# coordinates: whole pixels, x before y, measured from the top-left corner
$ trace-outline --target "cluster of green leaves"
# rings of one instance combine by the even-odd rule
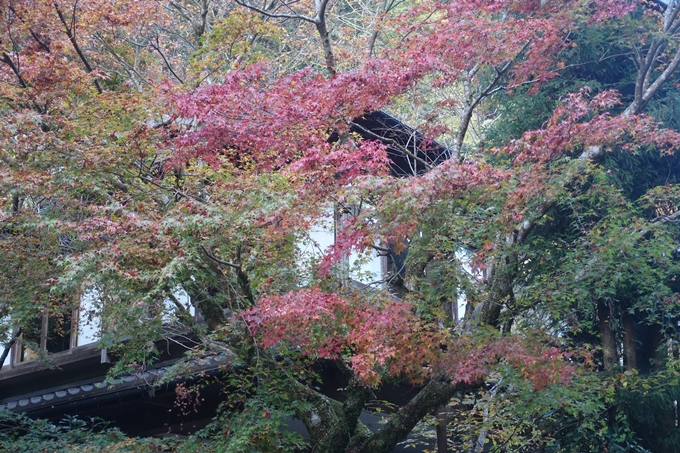
[[[115,428],[108,427],[109,423],[97,418],[84,420],[74,416],[68,416],[57,424],[42,420],[35,420],[19,414],[2,410],[0,414],[0,451],[10,453],[66,453],[70,452],[85,453],[92,453],[104,451],[115,453],[156,453],[176,451],[177,442],[172,439],[135,439],[129,438]]]

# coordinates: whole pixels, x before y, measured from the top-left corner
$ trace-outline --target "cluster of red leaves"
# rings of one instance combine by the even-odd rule
[[[345,298],[313,288],[261,299],[258,306],[243,313],[243,318],[259,337],[263,347],[270,348],[284,342],[306,356],[328,359],[344,358],[365,385],[377,385],[383,375],[404,376],[416,382],[433,375],[447,375],[453,383],[462,382],[472,383],[484,380],[493,368],[503,363],[514,368],[537,389],[556,382],[567,383],[574,370],[564,362],[565,354],[557,348],[533,344],[520,337],[504,337],[494,334],[489,337],[462,336],[451,338],[443,331],[420,321],[409,304],[389,300],[370,302]]]
[[[367,145],[352,149],[351,160],[345,147],[328,144],[328,137],[333,130],[346,131],[348,121],[365,113],[382,107],[397,95],[412,85],[416,70],[402,67],[389,60],[373,60],[353,72],[340,74],[330,80],[310,70],[302,70],[271,83],[264,68],[259,65],[252,65],[240,71],[231,71],[221,85],[211,85],[176,99],[178,118],[191,119],[193,130],[189,130],[174,140],[176,164],[197,156],[214,165],[220,165],[220,156],[228,149],[234,149],[239,161],[233,163],[243,168],[246,161],[251,169],[262,171],[290,170],[295,172],[321,168],[331,169],[345,183],[357,174],[384,172],[386,160],[379,147]],[[343,162],[342,172],[338,172],[335,166]]]
[[[633,152],[647,147],[657,149],[662,153],[673,153],[680,148],[680,133],[662,128],[658,122],[651,117],[643,114],[637,115],[611,114],[609,110],[621,104],[619,93],[612,91],[604,91],[591,97],[589,88],[584,88],[566,98],[546,123],[544,128],[524,133],[520,139],[512,141],[496,151],[514,156],[514,170],[518,183],[504,206],[505,218],[509,225],[522,220],[526,214],[525,209],[532,207],[532,202],[552,197],[551,190],[555,180],[548,168],[560,157],[572,154],[580,155],[593,146],[605,151],[618,150]]]
[[[449,84],[467,74],[474,75],[480,67],[488,66],[502,71],[509,62],[515,62],[510,67],[512,78],[511,86],[545,81],[557,76],[559,53],[570,45],[565,36],[585,21],[596,21],[623,16],[636,7],[634,2],[615,0],[588,5],[586,9],[578,2],[523,0],[518,1],[502,0],[482,0],[459,2],[443,2],[434,0],[420,2],[396,21],[414,33],[405,42],[402,60],[420,66],[425,70],[436,73],[436,84]]]
[[[96,51],[90,51],[101,47],[94,35],[107,38],[109,45],[115,46],[114,40],[122,34],[121,27],[137,29],[150,22],[161,23],[165,16],[162,9],[152,2],[114,0],[105,2],[99,0],[59,1],[25,0],[14,0],[10,2],[3,2],[0,8],[3,16],[0,32],[1,41],[6,45],[0,53],[0,81],[4,82],[0,90],[4,94],[11,93],[21,100],[20,106],[29,109],[39,108],[43,113],[53,115],[61,108],[60,100],[67,105],[75,94],[94,90],[92,82],[95,77],[105,77],[102,65],[110,66],[111,61],[101,57]],[[92,71],[90,72],[74,48],[74,42],[82,49],[86,49],[85,53]]]
[[[503,147],[500,151],[515,155],[515,164],[522,164],[528,162],[545,162],[554,160],[559,155],[581,150],[588,146],[615,147],[628,151],[632,151],[645,146],[654,146],[667,153],[675,152],[680,146],[680,133],[661,128],[658,122],[646,115],[628,115],[622,114],[614,116],[609,112],[611,108],[621,104],[620,97],[616,91],[604,91],[591,97],[589,88],[583,88],[580,92],[569,95],[555,111],[543,129],[527,132],[520,138]]]
[[[367,112],[382,108],[425,76],[436,74],[434,84],[451,84],[467,71],[476,72],[479,67],[500,67],[514,61],[514,78],[519,82],[550,77],[555,66],[555,56],[564,45],[563,35],[574,26],[575,15],[570,6],[556,5],[541,8],[538,1],[450,2],[427,1],[413,7],[396,21],[396,25],[413,31],[403,43],[386,57],[367,60],[349,72],[340,73],[329,79],[309,69],[301,70],[272,82],[265,66],[251,65],[241,70],[228,72],[222,84],[208,86],[173,99],[177,107],[176,117],[190,123],[174,141],[177,164],[196,156],[217,166],[226,149],[234,150],[241,164],[246,161],[260,171],[287,169],[292,162],[303,160],[291,169],[297,171],[309,167],[329,166],[335,162],[326,139],[332,131],[345,132],[347,122]],[[384,162],[367,159],[362,172],[382,171]],[[355,150],[354,158],[360,160],[363,149]]]
[[[488,336],[476,337],[461,336],[456,338],[448,353],[441,357],[440,372],[450,376],[454,384],[458,382],[471,383],[486,379],[492,369],[496,369],[499,365],[512,367],[522,378],[532,383],[534,389],[539,390],[549,385],[558,383],[567,384],[576,372],[576,368],[567,361],[569,354],[557,347],[549,346],[526,337],[512,336],[501,336],[494,332]]]
[[[254,332],[260,335],[262,346],[266,348],[285,342],[305,355],[317,358],[336,359],[341,357],[347,360],[356,374],[365,384],[371,385],[380,383],[381,372],[396,376],[407,376],[415,381],[422,380],[426,373],[424,366],[437,360],[440,345],[444,339],[442,334],[421,323],[413,313],[409,305],[401,302],[383,301],[373,304],[322,292],[317,287],[290,293],[280,296],[271,296],[260,300],[258,306],[243,313],[243,317]]]

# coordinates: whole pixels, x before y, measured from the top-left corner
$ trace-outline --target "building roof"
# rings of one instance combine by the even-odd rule
[[[400,121],[396,118],[382,111],[374,111],[353,119],[349,124],[350,131],[359,134],[364,140],[379,140],[387,146],[387,153],[390,160],[391,175],[401,177],[412,176],[426,173],[431,166],[435,166],[450,158],[451,152],[447,147],[433,140],[428,140],[418,131]],[[338,133],[332,133],[328,140],[334,143],[338,138]]]

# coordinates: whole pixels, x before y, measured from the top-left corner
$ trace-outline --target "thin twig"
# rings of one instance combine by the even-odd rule
[[[429,170],[433,169],[434,167],[426,161],[415,154],[394,140],[377,134],[370,130],[354,122],[350,122],[349,124],[359,129],[364,133],[376,139],[390,144],[394,146],[423,165]]]

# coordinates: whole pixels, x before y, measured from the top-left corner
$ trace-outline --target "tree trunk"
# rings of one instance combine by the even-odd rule
[[[437,453],[447,453],[448,451],[447,427],[448,423],[448,407],[445,403],[437,409],[437,422],[436,429],[437,449]]]
[[[655,371],[662,369],[666,358],[666,355],[663,348],[665,340],[663,332],[662,326],[658,324],[654,324],[649,327],[649,353],[651,369]]]
[[[491,284],[488,297],[484,301],[475,317],[480,323],[495,327],[499,327],[500,316],[503,305],[514,300],[513,285],[517,270],[516,255],[512,253],[508,253],[501,256],[493,274],[490,284]]]
[[[343,453],[355,434],[359,421],[359,417],[370,397],[370,392],[368,388],[351,382],[347,391],[347,398],[343,404],[341,411],[337,414],[339,419],[331,426],[327,426],[327,431],[319,441],[313,448],[314,451],[329,453]]]
[[[398,412],[392,416],[388,422],[377,432],[364,441],[358,450],[362,453],[391,453],[397,443],[403,440],[423,417],[449,401],[457,391],[466,390],[480,387],[483,383],[477,382],[471,384],[461,383],[454,386],[442,381],[434,380],[428,383],[421,391]]]
[[[325,19],[321,18],[315,24],[321,40],[324,52],[324,56],[327,70],[330,78],[336,75],[335,62],[331,42]]]
[[[217,292],[214,288],[203,289],[199,287],[191,282],[187,282],[182,286],[190,298],[191,303],[200,313],[206,322],[209,331],[214,331],[219,325],[223,324],[226,320],[224,309],[214,298]]]
[[[630,313],[625,313],[623,317],[623,342],[624,364],[626,371],[631,371],[637,368],[636,340],[635,335],[635,315]]]
[[[608,371],[614,370],[618,365],[616,338],[613,330],[611,326],[611,316],[609,304],[604,301],[600,300],[597,304],[598,315],[600,330],[603,355],[603,365],[605,370]]]

